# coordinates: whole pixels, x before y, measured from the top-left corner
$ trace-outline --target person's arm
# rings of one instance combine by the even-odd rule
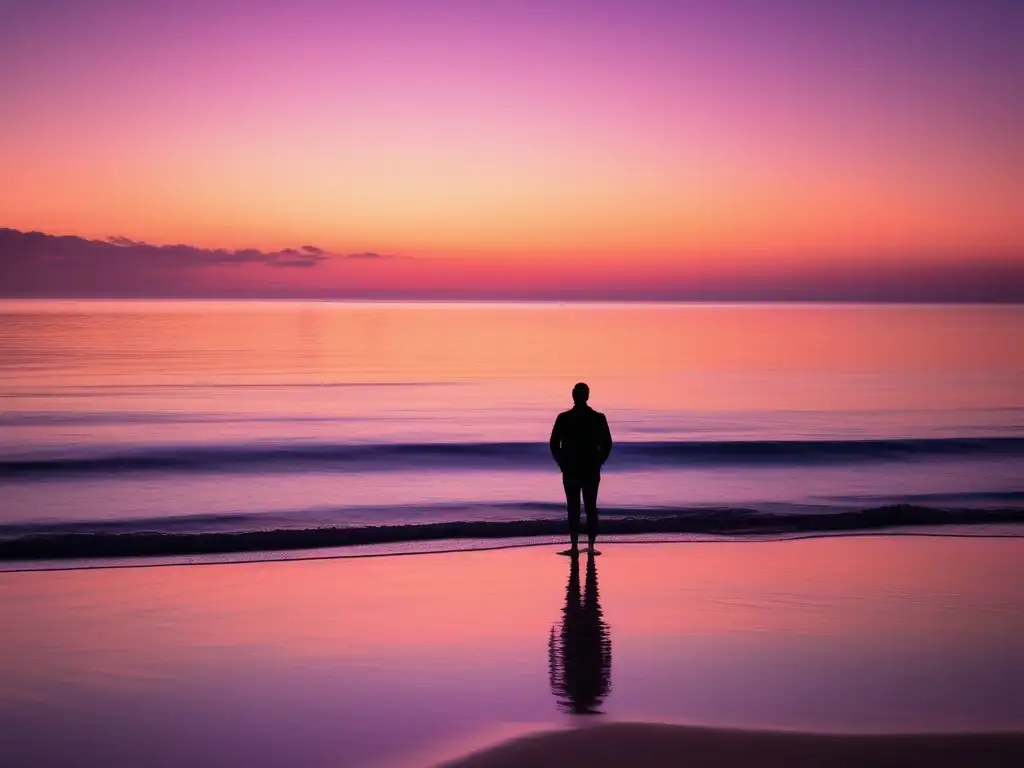
[[[609,426],[606,418],[603,414],[601,418],[602,432],[600,454],[600,459],[602,466],[608,458],[611,452],[613,444]]]
[[[557,417],[554,423],[549,442],[550,451],[557,464],[561,467],[562,463],[562,431],[560,423],[560,417]]]

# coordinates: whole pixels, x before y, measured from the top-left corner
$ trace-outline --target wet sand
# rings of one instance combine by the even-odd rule
[[[629,765],[716,762],[841,765],[842,754],[865,754],[865,764],[886,765],[877,755],[940,757],[993,755],[997,737],[906,742],[847,736],[831,740],[777,735],[781,731],[854,734],[1024,731],[1024,571],[1024,539],[874,536],[745,543],[601,544],[602,556],[573,568],[558,546],[355,559],[0,573],[0,709],[6,766],[306,765],[423,768],[496,747],[485,759],[542,766],[597,750],[589,765]],[[617,722],[684,723],[731,731],[609,725]],[[554,729],[567,732],[513,743],[507,741]]]

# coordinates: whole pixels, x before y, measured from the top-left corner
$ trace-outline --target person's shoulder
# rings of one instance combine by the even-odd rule
[[[597,411],[593,409],[590,409],[592,418],[607,421],[605,414],[602,412]]]
[[[558,414],[556,418],[556,422],[564,420],[571,417],[572,413],[572,410],[566,410]]]

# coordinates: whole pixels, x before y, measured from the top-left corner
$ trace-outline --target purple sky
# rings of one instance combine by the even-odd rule
[[[862,295],[899,295],[902,282],[941,272],[990,280],[1024,263],[1024,4],[1015,0],[720,0],[716,2],[219,2],[37,1],[0,4],[0,168],[0,226],[101,240],[116,235],[150,243],[275,253],[310,242],[332,253],[374,252],[410,256],[372,290],[400,294],[489,293],[512,284],[523,296],[557,294],[559,269],[585,266],[596,294],[615,292],[627,281],[636,297],[659,295],[669,283],[688,296],[713,283],[748,297],[773,281],[841,283],[855,270]],[[198,275],[194,264],[182,264],[185,293],[262,291],[251,271]],[[150,269],[111,266],[110,279],[142,295],[159,288]],[[351,286],[340,273],[321,267],[294,271],[289,290],[306,291],[299,271],[337,280],[339,295]],[[5,272],[18,271],[24,254],[4,252]]]

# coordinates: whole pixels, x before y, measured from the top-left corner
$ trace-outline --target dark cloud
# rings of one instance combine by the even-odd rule
[[[317,265],[321,261],[332,256],[318,248],[316,253],[308,251],[304,246],[302,250],[290,248],[285,249],[274,254],[273,260],[267,263],[273,266],[280,267],[312,267]]]
[[[399,258],[393,255],[377,253],[375,252],[357,252],[344,255],[343,258],[350,259],[375,260],[378,259],[388,259]]]
[[[144,243],[121,236],[112,236],[107,238],[107,242],[120,246],[129,246],[144,245]]]
[[[25,267],[35,261],[46,261],[50,263],[113,265],[118,264],[148,265],[155,268],[183,268],[227,264],[262,264],[269,267],[312,266],[335,256],[321,249],[306,245],[302,250],[291,248],[276,251],[264,251],[257,249],[209,249],[184,244],[154,245],[120,236],[113,236],[103,240],[90,240],[74,236],[58,236],[37,232],[25,232],[0,228],[0,253],[8,267],[12,262]]]
[[[343,257],[312,245],[271,251],[250,248],[233,250],[204,248],[183,244],[155,245],[120,236],[111,236],[104,240],[92,240],[75,236],[62,236],[0,228],[0,295],[188,295],[196,290],[196,271],[212,267],[258,265],[271,269],[313,269],[326,260]]]
[[[281,254],[272,262],[272,266],[279,267],[316,267],[325,256],[305,254],[285,255]]]

